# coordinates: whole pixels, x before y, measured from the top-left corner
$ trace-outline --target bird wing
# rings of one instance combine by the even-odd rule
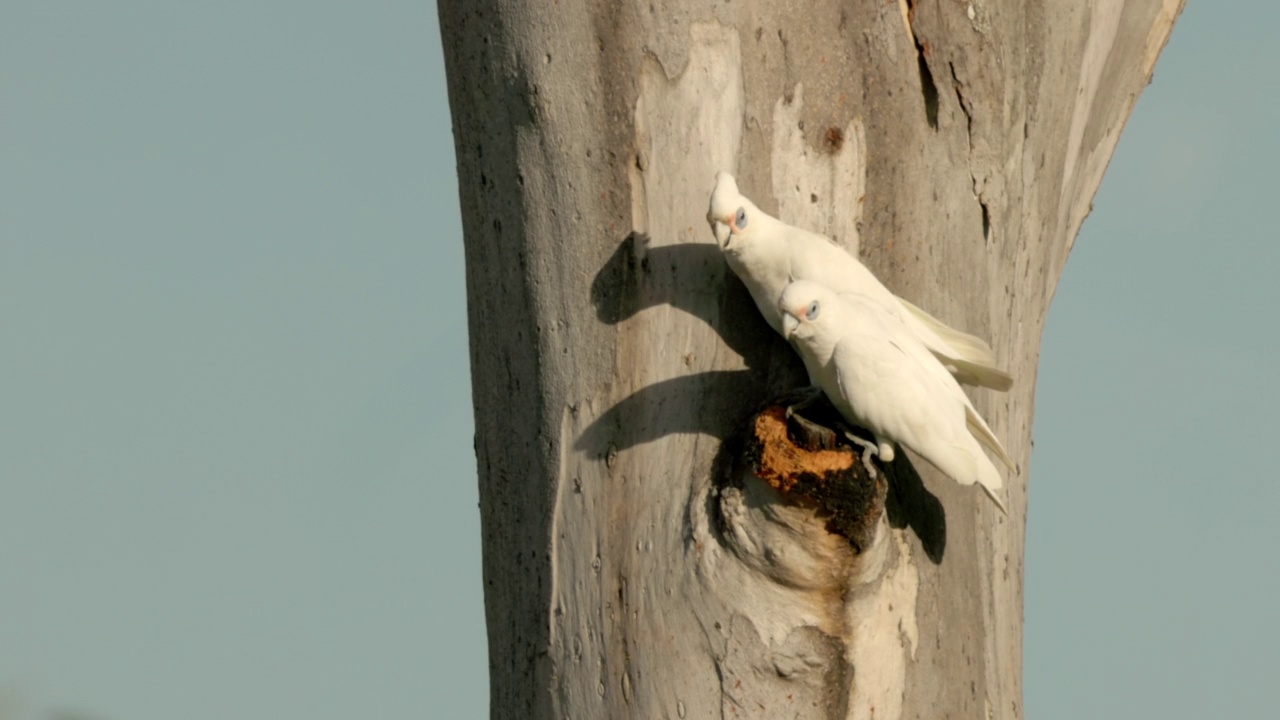
[[[900,443],[906,447],[914,447],[917,439],[912,431],[919,423],[911,423],[913,410],[920,405],[917,390],[911,383],[900,381],[901,368],[896,359],[886,354],[887,344],[863,341],[870,339],[846,335],[833,352],[825,380],[834,381],[835,388],[824,388],[835,406],[848,421],[869,431],[875,438],[876,443]]]
[[[947,366],[961,383],[985,387],[1002,392],[1011,388],[1013,380],[1009,374],[996,366],[995,354],[989,344],[975,336],[952,328],[908,301],[899,297],[898,301],[907,312],[904,318],[932,353]]]
[[[918,320],[950,347],[956,355],[976,363],[991,365],[995,363],[995,354],[989,344],[976,336],[956,330],[947,325],[907,300],[899,297],[899,302]]]
[[[958,378],[944,366],[945,360],[936,357],[936,353],[921,342],[903,341],[904,354],[908,355],[913,363],[931,376],[938,392],[945,392],[963,404],[967,430],[983,447],[990,451],[1012,472],[1016,467],[1009,455],[983,418],[978,414],[971,401],[960,386]],[[858,311],[868,313],[876,312],[875,308],[864,303],[864,307]]]
[[[792,254],[791,271],[794,279],[812,280],[826,286],[837,294],[856,294],[865,296],[885,307],[903,320],[932,353],[964,384],[986,387],[998,391],[1006,391],[1012,386],[1013,378],[997,366],[994,352],[988,343],[973,335],[955,330],[909,302],[892,294],[884,284],[852,254],[825,236],[796,228],[790,228],[785,241]]]
[[[915,349],[911,359],[931,374],[939,392],[945,392],[954,398],[963,405],[966,428],[969,434],[982,446],[994,454],[1009,471],[1015,471],[1016,467],[1009,455],[983,418],[978,414],[971,401],[960,386],[957,378],[952,375],[932,353],[920,343],[907,346]]]
[[[826,325],[841,334],[832,357],[841,396],[851,406],[856,419],[878,435],[882,434],[924,455],[957,437],[965,435],[957,402],[931,373],[927,364],[922,366],[921,357],[954,385],[948,374],[892,312],[864,296],[855,296],[858,303],[842,302],[843,307],[831,308],[832,316]]]
[[[894,296],[874,274],[845,249],[833,242],[826,236],[791,227],[786,235],[786,242],[792,253],[791,269],[796,279],[813,281],[824,286],[838,295],[851,293],[864,296],[886,307],[893,307]]]
[[[920,423],[936,427],[941,423],[953,424],[957,418],[944,411],[947,401],[962,405],[965,425],[964,434],[994,454],[1013,472],[1015,465],[995,435],[977,412],[957,381],[931,352],[893,313],[866,297],[851,296],[842,298],[848,318],[842,318],[844,325],[860,325],[869,329],[864,335],[852,339],[859,344],[858,354],[866,355],[878,335],[885,345],[897,351],[895,370],[882,370],[881,374],[887,380],[892,372],[892,381],[902,388],[901,400],[915,404],[914,412]],[[977,480],[989,490],[1003,486],[1003,482],[997,470],[978,448],[955,442],[955,433],[947,432],[939,436],[950,439],[943,443],[920,440],[931,445],[930,449],[911,447],[963,484]],[[850,350],[842,359],[849,362]]]
[[[852,254],[823,235],[778,222],[775,227],[776,237],[789,256],[789,278],[793,280],[810,280],[823,285],[839,295],[854,294],[865,296],[898,316],[961,383],[984,387],[1003,392],[1012,386],[1013,378],[997,366],[994,352],[988,343],[973,335],[954,329],[907,301],[892,294],[884,284]]]
[[[996,493],[1003,485],[1003,478],[966,427],[958,427],[962,391],[958,397],[947,388],[939,386],[939,376],[958,390],[958,385],[910,332],[899,324],[903,336],[852,334],[837,347],[835,360],[840,396],[855,407],[859,420],[911,450],[961,485],[979,484],[1001,511],[1006,512],[1003,503]]]

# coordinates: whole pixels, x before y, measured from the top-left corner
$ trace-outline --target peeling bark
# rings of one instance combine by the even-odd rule
[[[1135,100],[1147,82],[1184,0],[1067,0],[1026,4],[1009,0],[812,0],[799,6],[747,0],[730,3],[440,0],[463,212],[493,718],[1020,718],[1022,570],[1030,428],[1040,337],[1057,278]],[[733,171],[747,196],[784,221],[828,234],[860,257],[895,292],[954,326],[986,337],[1017,380],[1009,394],[974,393],[975,404],[1025,472],[1008,479],[1008,517],[905,453],[886,470],[885,494],[858,474],[808,489],[845,488],[833,498],[796,495],[800,482],[752,463],[743,430],[762,403],[803,383],[799,361],[760,319],[744,289],[726,268],[704,222],[708,196],[716,170]]]

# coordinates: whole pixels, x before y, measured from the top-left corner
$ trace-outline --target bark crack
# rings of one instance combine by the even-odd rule
[[[963,84],[959,79],[954,63],[948,62],[950,72],[958,104],[966,119],[966,135],[968,151],[968,163],[974,195],[980,207],[982,223],[982,229],[984,241],[989,241],[991,228],[990,210],[983,196],[983,190],[974,170],[973,143],[973,111],[966,99],[963,92]]]
[[[906,0],[906,25],[917,53],[917,59],[926,118],[930,128],[936,131],[938,127],[939,96],[937,87],[927,61],[927,57],[929,50],[927,43],[922,43],[914,31],[912,25],[914,21],[914,3],[910,0]]]

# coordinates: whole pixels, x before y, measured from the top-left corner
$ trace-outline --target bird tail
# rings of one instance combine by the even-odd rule
[[[1002,514],[1007,515],[1007,510],[1002,500],[998,495],[996,489],[989,487],[984,483],[979,483],[983,490],[1001,512]]]
[[[908,313],[908,322],[916,328],[921,339],[929,349],[954,375],[963,384],[986,387],[998,391],[1008,391],[1014,382],[1011,375],[997,367],[995,355],[990,345],[980,338],[952,328],[906,300],[897,298]]]
[[[1016,465],[1001,444],[984,420],[977,413],[970,403],[965,403],[966,425],[971,435],[977,440],[980,445],[993,453],[1010,472],[1016,472]]]
[[[979,448],[954,444],[950,446],[954,451],[949,460],[952,467],[945,471],[961,484],[970,484],[977,483],[1004,515],[1008,513],[998,493],[1003,486],[1003,480],[995,466]]]
[[[952,374],[960,384],[983,387],[1000,392],[1008,391],[1012,387],[1013,379],[1008,373],[992,365],[984,365],[972,362],[959,357],[949,356],[930,348],[935,356]]]

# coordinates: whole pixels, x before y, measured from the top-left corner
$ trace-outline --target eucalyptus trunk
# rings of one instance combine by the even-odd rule
[[[1061,270],[1134,104],[1185,0],[901,0],[714,0],[439,0],[465,232],[472,379],[481,503],[493,718],[1021,718],[1023,562],[1032,412],[1041,333]],[[717,170],[734,172],[745,195],[785,222],[828,234],[867,264],[891,290],[959,329],[987,338],[1016,382],[1006,395],[976,389],[971,396],[1022,471],[1007,475],[1007,517],[974,489],[957,486],[920,460],[914,473],[893,473],[888,501],[873,508],[871,540],[860,544],[832,531],[822,508],[788,497],[741,469],[732,440],[762,403],[804,382],[796,354],[769,330],[720,255],[706,221],[709,192]]]

